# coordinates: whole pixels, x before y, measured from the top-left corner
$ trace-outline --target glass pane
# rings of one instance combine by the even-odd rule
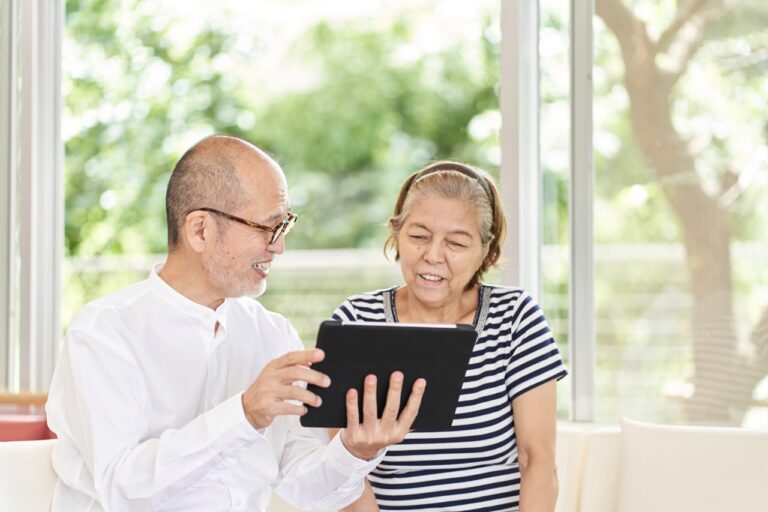
[[[567,365],[569,356],[569,229],[568,210],[570,183],[570,121],[569,2],[565,0],[541,0],[539,53],[540,57],[540,71],[541,108],[540,119],[541,164],[543,176],[543,212],[542,283],[543,293],[541,303]],[[558,383],[558,414],[561,419],[569,418],[572,378],[565,378]]]
[[[66,267],[62,316],[66,324],[82,303],[144,277],[166,248],[164,194],[170,170],[183,151],[202,136],[217,132],[242,136],[272,153],[287,172],[292,203],[301,218],[288,239],[289,251],[272,269],[269,291],[259,300],[294,321],[306,343],[314,342],[316,328],[348,294],[399,283],[399,272],[383,259],[384,226],[402,181],[409,173],[434,159],[453,158],[477,164],[498,176],[500,120],[497,95],[499,40],[497,0],[368,2],[296,0],[288,2],[241,2],[188,2],[182,11],[174,1],[131,0],[118,3],[67,3],[63,80],[65,97],[64,136],[66,143]],[[347,250],[362,250],[358,253],[300,253],[304,250]]]
[[[594,102],[596,183],[595,224],[597,364],[596,385],[597,420],[614,420],[623,415],[645,420],[726,425],[768,426],[768,291],[768,225],[762,221],[768,213],[768,161],[766,97],[768,90],[768,4],[760,0],[743,1],[731,9],[712,7],[698,10],[696,2],[597,0],[595,26]]]
[[[19,83],[13,81],[19,74],[20,63],[18,53],[19,24],[18,9],[14,10],[10,2],[0,0],[0,295],[0,391],[4,389],[18,390],[19,361],[20,342],[17,334],[19,319],[18,244],[17,213],[17,204],[19,140],[17,136],[20,106],[18,93]]]
[[[11,309],[8,298],[8,294],[10,275],[9,269],[10,261],[10,247],[9,239],[11,232],[9,209],[11,188],[10,177],[11,173],[8,167],[8,156],[10,149],[10,144],[7,119],[9,118],[10,93],[9,72],[10,68],[9,31],[10,18],[6,12],[8,5],[6,1],[0,0],[0,121],[0,159],[2,159],[0,177],[0,290],[4,290],[0,298],[0,391],[7,387],[9,342],[8,337],[8,326]]]

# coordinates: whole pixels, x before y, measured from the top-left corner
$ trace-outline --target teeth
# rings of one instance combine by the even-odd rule
[[[436,282],[442,280],[442,277],[434,275],[428,274],[420,274],[420,276],[426,280]]]
[[[257,263],[252,265],[253,268],[266,272],[270,270],[271,264],[270,262],[266,262],[262,263]]]

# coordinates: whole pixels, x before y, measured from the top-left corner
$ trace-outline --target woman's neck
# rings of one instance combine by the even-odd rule
[[[395,305],[398,321],[405,323],[448,323],[453,324],[458,323],[471,324],[474,319],[478,305],[478,284],[464,291],[456,299],[447,301],[442,304],[435,305],[423,303],[404,285],[395,291]]]

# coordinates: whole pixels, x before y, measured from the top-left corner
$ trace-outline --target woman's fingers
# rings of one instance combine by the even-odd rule
[[[363,412],[363,423],[373,424],[378,420],[377,401],[376,395],[377,379],[375,375],[367,375],[364,381]]]
[[[400,403],[403,381],[404,378],[402,373],[398,371],[391,373],[386,402],[381,420],[395,423],[397,419],[400,407]]]
[[[406,432],[410,429],[417,416],[420,407],[427,383],[425,379],[420,378],[415,381],[405,407],[398,417],[398,425]]]

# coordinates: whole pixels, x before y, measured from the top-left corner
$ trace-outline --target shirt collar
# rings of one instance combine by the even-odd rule
[[[230,301],[228,298],[215,310],[191,300],[180,293],[172,287],[159,276],[159,272],[162,270],[164,263],[153,265],[148,279],[151,289],[161,297],[166,302],[178,310],[203,322],[207,325],[215,325],[217,322],[226,329],[226,319]]]

